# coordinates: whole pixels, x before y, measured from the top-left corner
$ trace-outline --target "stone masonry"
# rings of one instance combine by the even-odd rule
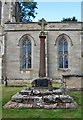
[[[4,30],[7,34],[6,35],[6,47],[5,49],[6,53],[6,57],[5,61],[6,65],[6,76],[7,76],[9,80],[14,79],[31,79],[37,77],[38,77],[39,67],[39,52],[40,54],[39,47],[40,49],[39,42],[39,37],[40,27],[37,22],[33,23],[34,22],[26,24],[16,23],[6,23],[4,29]],[[57,79],[61,78],[62,75],[67,74],[80,74],[81,72],[81,30],[81,24],[80,22],[76,23],[70,23],[52,22],[48,22],[48,24],[46,27],[45,31],[47,34],[47,49],[48,49],[47,53],[46,57],[47,56],[47,76],[49,76],[51,78],[56,80]],[[27,34],[29,35],[33,45],[32,49],[33,53],[32,58],[32,69],[25,71],[20,70],[20,40],[23,35],[24,35]],[[63,34],[67,36],[68,46],[69,65],[68,69],[59,69],[58,66],[58,60],[57,41],[59,36]]]
[[[40,51],[40,43],[39,34],[41,30],[41,28],[39,24],[38,26],[38,22],[26,23],[17,23],[15,20],[14,11],[15,3],[13,3],[17,0],[14,0],[14,2],[6,2],[6,0],[3,1],[5,2],[2,2],[1,9],[1,17],[0,36],[0,41],[2,41],[2,43],[0,43],[0,49],[3,42],[3,49],[4,51],[3,56],[0,56],[0,74],[1,72],[0,79],[3,74],[4,78],[5,76],[8,78],[8,82],[22,81],[24,81],[31,82],[28,80],[32,80],[33,78],[37,78],[39,73],[39,69]],[[82,22],[48,22],[46,19],[47,23],[47,24],[45,28],[46,39],[45,40],[45,46],[46,68],[46,77],[48,77],[52,79],[54,81],[62,79],[62,75],[71,74],[83,74],[83,70],[82,66],[83,62],[83,56],[82,52],[83,44],[82,46],[83,36],[83,27]],[[25,35],[28,35],[30,40],[31,40],[32,46],[32,68],[27,70],[24,70],[20,69],[20,46],[20,42],[21,38]],[[59,69],[58,64],[58,41],[61,36],[65,36],[66,39],[68,43],[68,68],[66,69]]]

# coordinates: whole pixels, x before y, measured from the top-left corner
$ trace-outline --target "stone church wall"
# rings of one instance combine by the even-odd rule
[[[81,72],[83,75],[83,33],[81,33]]]
[[[32,69],[29,71],[30,70],[26,71],[20,70],[20,47],[19,43],[20,45],[19,41],[21,37],[25,34],[32,34],[30,35],[34,36],[34,33],[28,32],[30,31],[26,32],[22,31],[23,32],[10,32],[12,33],[8,32],[7,35],[6,47],[7,45],[6,50],[6,55],[7,53],[6,58],[6,67],[7,65],[6,70],[6,74],[8,77],[8,79],[32,79],[34,77],[38,76],[39,62],[39,44],[40,43],[36,42],[36,46],[35,47],[34,42],[32,39],[33,46],[33,50],[32,48],[33,53],[32,62],[33,60],[32,65]],[[38,39],[37,34],[40,34],[36,32],[35,35],[36,34],[35,40],[36,38],[37,42],[39,38]]]
[[[9,80],[15,79],[19,80],[18,79],[30,80],[29,79],[37,78],[39,73],[39,61],[40,55],[39,57],[40,49],[40,43],[39,39],[40,27],[38,24],[39,23],[30,23],[26,24],[6,23],[5,26],[5,31],[7,36],[6,43],[6,74]],[[46,37],[47,43],[47,76],[53,79],[54,80],[61,78],[62,78],[62,75],[67,74],[80,74],[81,72],[81,40],[80,36],[81,32],[81,23],[67,23],[53,22],[49,22],[45,30],[47,34],[47,39]],[[22,36],[24,35],[27,34],[31,35],[34,39],[35,40],[31,39],[33,47],[32,52],[33,50],[32,61],[32,69],[29,71],[24,71],[20,70],[20,48],[19,41]],[[69,68],[67,69],[59,69],[58,66],[57,46],[57,41],[56,41],[58,36],[62,34],[65,34],[69,36],[71,39],[70,41],[68,38],[68,44]]]

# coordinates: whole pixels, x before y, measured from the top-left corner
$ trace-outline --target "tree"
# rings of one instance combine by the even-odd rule
[[[60,21],[64,22],[68,21],[66,22],[71,21],[77,22],[77,19],[74,17],[70,18],[62,18],[64,19]]]
[[[21,22],[31,22],[33,18],[34,19],[36,17],[36,13],[37,14],[35,9],[37,9],[37,2],[16,2],[16,7],[17,5],[16,10],[17,14],[16,12],[17,16],[16,19],[17,23],[18,21]]]

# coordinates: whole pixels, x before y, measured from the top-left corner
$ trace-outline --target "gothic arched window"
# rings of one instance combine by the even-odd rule
[[[59,61],[58,59],[59,67],[60,68],[68,68],[68,41],[67,43],[66,39],[63,38],[59,40],[58,43],[58,55]]]
[[[32,58],[32,47],[31,40],[27,37],[29,36],[24,36],[24,37],[21,41],[21,68],[23,69],[27,69],[31,68],[32,64],[31,66]]]

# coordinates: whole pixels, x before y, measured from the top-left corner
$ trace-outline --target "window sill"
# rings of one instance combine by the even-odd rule
[[[71,69],[67,68],[58,68],[58,70],[65,71],[69,71]]]
[[[29,68],[31,69],[21,69],[19,70],[25,72],[28,71],[33,71],[33,69]]]

